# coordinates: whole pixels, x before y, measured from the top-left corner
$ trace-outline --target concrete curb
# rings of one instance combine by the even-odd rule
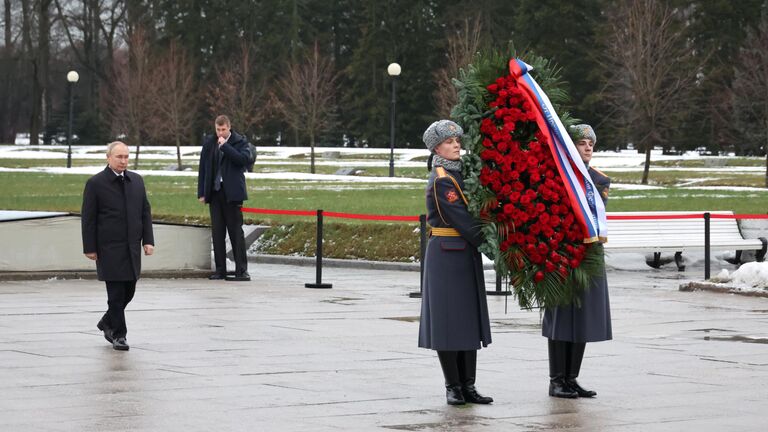
[[[97,274],[94,269],[93,271],[50,271],[28,272],[0,272],[0,281],[13,281],[44,280],[50,279],[67,280],[76,279],[93,280],[97,280]],[[209,276],[212,272],[208,270],[200,270],[188,269],[190,270],[166,271],[145,271],[141,273],[141,279],[180,279],[205,278]]]
[[[401,271],[419,271],[420,267],[419,263],[392,262],[353,260],[338,259],[330,258],[323,258],[323,268],[350,268]],[[316,257],[288,256],[260,254],[248,255],[248,261],[254,263],[277,264],[304,266],[316,266]]]
[[[700,291],[706,291],[720,293],[737,294],[747,296],[768,298],[768,292],[750,291],[744,291],[734,287],[718,284],[706,282],[690,282],[679,285],[679,291],[687,292]]]

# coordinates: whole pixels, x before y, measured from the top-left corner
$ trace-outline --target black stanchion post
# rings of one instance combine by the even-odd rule
[[[420,288],[419,292],[413,292],[409,293],[409,298],[421,298],[422,296],[424,276],[424,260],[426,248],[426,215],[424,214],[419,215],[420,233]]]
[[[322,277],[323,235],[323,209],[317,209],[317,230],[316,239],[317,243],[316,250],[316,283],[305,283],[305,288],[318,288],[325,289],[332,288],[332,284],[322,283]]]
[[[487,295],[502,296],[506,296],[510,295],[510,291],[502,290],[502,278],[501,273],[497,270],[495,270],[496,278],[496,284],[495,282],[496,287],[494,291],[490,291],[486,290]]]
[[[705,258],[704,256],[705,264],[705,280],[708,280],[710,277],[710,216],[711,216],[709,212],[704,212],[705,249]]]

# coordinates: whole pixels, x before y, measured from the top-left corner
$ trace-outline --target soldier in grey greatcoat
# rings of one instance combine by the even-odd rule
[[[597,395],[595,391],[584,389],[576,380],[579,374],[585,348],[587,342],[603,341],[612,339],[612,333],[609,298],[603,258],[603,245],[598,243],[591,246],[598,249],[601,260],[601,275],[592,277],[588,290],[582,294],[578,306],[574,304],[545,310],[542,323],[542,335],[548,338],[548,347],[550,371],[549,395],[562,398],[593,397]],[[583,124],[573,126],[571,132],[580,156],[588,168],[588,172],[594,183],[603,202],[607,203],[610,178],[589,165],[596,140],[595,134],[591,126]]]
[[[419,334],[419,347],[436,350],[445,379],[447,404],[459,405],[467,403],[490,404],[494,399],[479,394],[475,387],[477,350],[491,343],[490,325],[486,297],[481,256],[477,249],[483,241],[479,223],[468,212],[466,199],[462,191],[463,185],[460,156],[462,128],[450,120],[441,120],[430,125],[422,137],[431,154],[430,159],[433,165],[426,192],[427,220],[432,229],[426,250],[423,292]]]

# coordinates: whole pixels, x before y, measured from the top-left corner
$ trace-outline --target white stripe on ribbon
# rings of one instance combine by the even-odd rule
[[[587,223],[587,227],[590,237],[607,238],[607,220],[605,207],[576,147],[556,113],[548,97],[533,78],[527,73],[534,68],[520,60],[516,60],[522,70],[522,76],[536,95],[537,101],[549,128],[550,135],[553,139],[554,148],[560,160],[559,165],[564,169],[567,178],[563,180],[570,182],[584,213],[589,216],[584,218]],[[593,204],[597,213],[595,215],[590,208],[590,201],[586,194],[591,192]],[[585,189],[580,185],[579,178],[583,178]],[[578,169],[578,175],[573,170],[574,166]]]

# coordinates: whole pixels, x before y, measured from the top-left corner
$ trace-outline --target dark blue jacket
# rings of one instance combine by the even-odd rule
[[[249,162],[250,154],[247,138],[231,130],[231,135],[227,142],[220,147],[222,187],[228,202],[240,203],[248,199],[244,173]],[[211,194],[218,167],[215,163],[217,155],[213,152],[218,151],[217,137],[216,134],[205,136],[200,157],[198,181],[198,198],[205,197],[205,202],[210,203]]]

